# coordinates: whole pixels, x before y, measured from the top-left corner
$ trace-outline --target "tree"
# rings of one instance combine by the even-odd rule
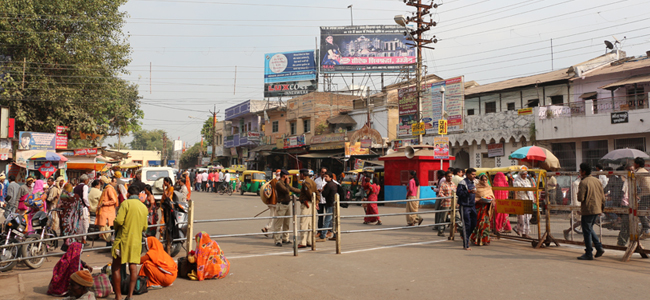
[[[184,169],[194,168],[199,162],[198,161],[201,152],[205,153],[207,151],[207,147],[201,147],[201,143],[195,143],[192,147],[186,150],[182,155],[180,161],[180,167]]]
[[[204,139],[204,143],[207,143],[204,145],[212,145],[213,141],[214,133],[213,121],[213,117],[209,117],[204,123],[202,130],[201,129],[201,134]]]
[[[118,142],[111,144],[109,142],[108,147],[115,150],[129,150],[130,148],[128,145],[122,142]]]
[[[126,14],[118,9],[127,0],[96,0],[92,1],[78,0],[0,0],[3,11],[0,21],[0,54],[10,57],[10,61],[3,63],[0,69],[7,75],[0,83],[0,104],[9,106],[16,121],[16,129],[54,133],[57,125],[67,125],[72,133],[80,132],[101,134],[108,136],[120,134],[126,135],[141,128],[138,120],[143,117],[137,86],[117,77],[128,72],[124,69],[130,61],[130,46],[122,32]]]
[[[167,133],[159,128],[154,130],[139,130],[133,133],[133,139],[130,143],[130,148],[133,150],[149,150],[162,151],[163,148],[166,148],[166,159],[173,159],[173,142],[168,139],[166,147],[163,147],[163,136]]]

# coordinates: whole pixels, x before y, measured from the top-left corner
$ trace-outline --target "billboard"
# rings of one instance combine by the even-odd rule
[[[264,97],[275,97],[304,95],[317,90],[317,72],[316,68],[315,55],[313,50],[300,51],[276,53],[269,53],[265,54],[264,76]]]
[[[19,134],[19,150],[56,150],[56,133],[42,133],[36,132],[20,131]]]
[[[413,87],[402,88],[398,90],[398,101],[399,119],[397,137],[404,137],[411,136],[412,124],[417,123],[417,95],[416,86],[411,86]]]
[[[400,72],[407,65],[412,68],[416,61],[416,49],[407,45],[407,42],[403,27],[396,25],[367,25],[363,26],[341,26],[321,27],[321,41],[319,62],[322,73],[358,72],[358,73],[377,72],[387,73],[392,72]]]
[[[439,130],[438,120],[443,119],[443,111],[442,107],[443,95],[441,91],[444,87],[444,97],[445,105],[444,109],[447,113],[447,126],[448,132],[463,131],[464,89],[464,81],[462,76],[453,78],[437,82],[423,88],[422,97],[422,107],[423,121],[425,122],[426,134],[437,134]]]

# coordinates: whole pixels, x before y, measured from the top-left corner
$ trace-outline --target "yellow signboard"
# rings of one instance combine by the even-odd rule
[[[527,200],[503,199],[497,199],[496,202],[497,213],[503,213],[519,215],[529,214],[533,214],[533,206],[532,208],[533,201]]]
[[[518,109],[518,115],[529,115],[533,113],[533,108],[521,108],[523,109]]]
[[[439,120],[438,121],[438,134],[442,135],[446,135],[448,126],[447,128],[448,123],[447,120],[441,119]]]
[[[412,124],[412,135],[415,136],[421,135],[425,134],[425,123],[423,122],[418,122],[420,123],[416,123]]]

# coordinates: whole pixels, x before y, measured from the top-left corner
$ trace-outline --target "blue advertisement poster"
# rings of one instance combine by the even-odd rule
[[[264,97],[294,96],[306,94],[317,89],[317,73],[315,59],[315,54],[313,50],[291,52],[271,53],[265,54],[264,91]]]
[[[20,131],[19,134],[19,150],[56,150],[56,133],[44,133],[34,132]]]

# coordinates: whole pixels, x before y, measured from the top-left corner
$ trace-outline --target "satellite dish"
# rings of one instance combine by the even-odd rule
[[[604,42],[607,48],[611,50],[612,49],[614,48],[614,45],[610,42],[606,40]]]

